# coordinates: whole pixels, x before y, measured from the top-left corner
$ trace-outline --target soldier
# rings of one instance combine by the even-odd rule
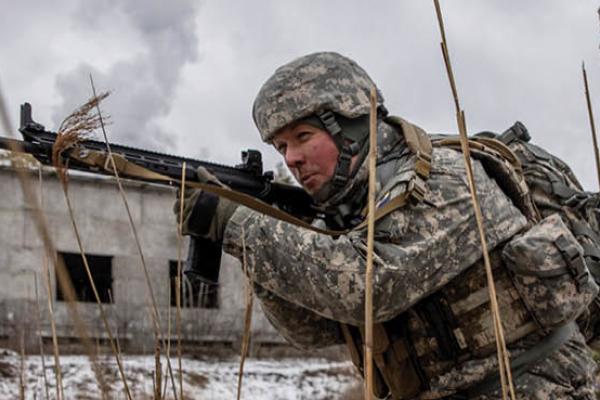
[[[376,222],[374,253],[375,389],[378,397],[415,398],[495,399],[501,397],[494,336],[482,255],[461,152],[445,147],[430,148],[426,134],[420,128],[402,119],[388,116],[378,90],[377,207],[382,206],[398,196],[406,195],[412,201]],[[256,294],[268,319],[293,345],[316,348],[346,342],[356,366],[361,369],[366,247],[366,229],[355,229],[339,236],[317,233],[259,213],[198,190],[186,198],[184,217],[186,232],[223,243],[223,251],[242,259],[242,234]],[[565,295],[559,290],[526,286],[532,279],[515,282],[513,271],[548,263],[566,270],[562,247],[580,250],[559,218],[550,218],[535,227],[476,160],[472,163],[485,226],[517,395],[521,399],[595,399],[593,387],[595,363],[578,328],[573,322],[598,290],[585,276],[580,293]],[[370,89],[374,84],[365,71],[353,61],[336,53],[325,52],[305,55],[277,69],[261,88],[253,105],[253,117],[263,140],[275,147],[298,182],[314,199],[327,218],[314,221],[314,225],[336,230],[355,228],[364,218],[368,179],[367,162]],[[551,314],[556,310],[567,310],[552,321],[543,321],[538,315]],[[558,304],[546,296],[556,291]],[[424,144],[415,151],[415,137]]]

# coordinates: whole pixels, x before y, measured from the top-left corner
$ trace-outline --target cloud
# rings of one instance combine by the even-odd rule
[[[59,74],[56,80],[56,86],[63,103],[54,109],[53,118],[56,125],[75,108],[90,96],[89,74],[93,76],[98,91],[115,90],[102,107],[112,118],[113,124],[110,130],[111,141],[165,151],[172,151],[174,134],[161,124],[161,119],[169,114],[183,67],[198,58],[198,43],[195,30],[196,1],[179,1],[170,3],[168,8],[159,0],[147,0],[98,2],[81,5],[73,17],[81,29],[93,30],[105,29],[113,24],[129,26],[130,35],[134,35],[139,47],[130,57],[115,62],[103,70],[84,62],[67,72]]]
[[[257,0],[252,2],[206,2],[198,14],[199,35],[204,39],[199,43],[202,62],[189,65],[184,71],[182,85],[168,121],[170,126],[176,127],[178,152],[198,157],[198,150],[209,143],[214,160],[230,164],[239,161],[239,149],[251,147],[261,149],[267,168],[273,168],[279,159],[276,153],[261,144],[250,114],[252,102],[260,86],[278,66],[306,53],[322,50],[334,50],[353,58],[367,70],[383,91],[388,109],[434,132],[456,132],[453,104],[439,45],[440,39],[433,3],[420,1],[380,1],[377,5],[361,2],[333,1],[278,2]],[[598,50],[596,6],[580,3],[567,5],[562,0],[547,0],[543,6],[515,1],[494,1],[462,0],[442,3],[453,64],[462,105],[466,112],[470,133],[482,130],[502,131],[520,119],[529,127],[536,142],[550,148],[575,166],[588,187],[594,180],[586,163],[593,158],[591,154],[584,159],[575,155],[586,151],[589,141],[579,68],[582,58],[593,59]]]
[[[99,90],[114,90],[105,107],[115,121],[109,132],[111,140],[201,158],[206,157],[209,149],[213,161],[229,164],[239,163],[239,150],[254,148],[262,150],[266,168],[274,168],[280,157],[260,141],[250,115],[252,101],[260,86],[278,66],[302,54],[322,50],[334,50],[356,59],[382,88],[389,110],[434,132],[454,132],[456,128],[453,105],[439,46],[440,38],[432,2],[417,0],[382,0],[372,4],[355,0],[306,1],[240,0],[193,2],[126,1],[80,2],[61,0],[51,3],[25,0],[5,6],[9,16],[0,27],[0,35],[11,40],[0,42],[2,82],[16,122],[19,102],[32,101],[35,119],[53,129],[71,110],[89,97],[88,73],[92,72]],[[600,95],[597,2],[544,1],[543,5],[515,0],[454,0],[441,2],[458,89],[470,132],[482,130],[503,131],[516,120],[524,121],[536,142],[570,163],[587,188],[596,189],[597,183],[581,78],[581,61],[586,61],[593,100]],[[21,22],[26,14],[28,24],[25,30]],[[597,114],[600,106],[593,104]]]

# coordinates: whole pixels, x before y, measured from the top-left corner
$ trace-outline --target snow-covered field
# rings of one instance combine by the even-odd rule
[[[356,383],[358,379],[351,364],[346,362],[333,362],[322,359],[283,359],[265,360],[247,359],[245,363],[242,386],[242,399],[279,399],[283,400],[306,399],[341,399]],[[204,360],[182,359],[184,397],[188,399],[200,399],[215,400],[236,398],[239,364],[239,360]],[[65,399],[100,399],[100,392],[86,356],[62,356],[60,360],[62,370]],[[128,383],[134,399],[153,399],[153,386],[154,356],[125,356],[124,367]],[[3,350],[0,354],[0,399],[19,399],[19,390],[20,358],[16,353]],[[42,364],[40,356],[27,356],[25,363],[25,399],[45,399]],[[100,361],[105,378],[111,389],[110,399],[126,399],[116,364],[110,357],[102,357]],[[46,356],[46,371],[50,386],[50,398],[55,398],[55,383],[52,358]],[[166,361],[163,357],[163,379],[167,379],[166,370]],[[173,399],[172,389],[169,385],[166,398]],[[171,361],[175,372],[177,371],[177,360],[174,356]]]

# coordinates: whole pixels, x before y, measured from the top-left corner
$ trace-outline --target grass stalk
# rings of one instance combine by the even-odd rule
[[[51,330],[53,354],[54,358],[54,369],[56,384],[56,399],[59,400],[64,396],[64,391],[62,379],[62,372],[60,362],[60,355],[53,308],[53,300],[51,285],[49,263],[49,256],[47,252],[44,252],[43,257],[43,276],[45,277],[47,300]],[[40,211],[43,215],[45,211],[43,189],[43,175],[42,166],[38,165],[38,173],[39,207]],[[46,376],[45,362],[43,352],[43,342],[40,334],[40,340],[41,348],[40,352],[42,356],[42,365],[44,369],[44,376],[46,387],[46,393],[47,399],[49,398],[48,387],[48,382]],[[35,278],[36,300],[38,302],[37,280]],[[40,312],[37,314],[41,316]]]
[[[107,386],[103,377],[101,369],[98,363],[97,354],[98,356],[97,345],[95,349],[86,330],[83,326],[83,321],[81,321],[82,325],[82,332],[84,329],[86,333],[80,332],[80,338],[84,341],[84,345],[88,350],[88,355],[90,359],[94,373],[98,382],[99,388],[104,398],[109,399]],[[85,269],[91,284],[97,302],[101,305],[99,298],[91,273],[81,242],[77,226],[75,222],[71,204],[66,187],[66,180],[63,189],[69,214],[84,264]],[[100,305],[101,316],[106,328],[106,320],[103,309]],[[73,290],[72,285],[70,281],[70,277],[67,276],[71,290]],[[68,302],[73,304],[75,308],[77,303],[73,300]],[[65,275],[69,274],[68,273],[63,265]],[[75,298],[74,292],[72,293],[73,299]],[[112,336],[109,332],[109,337],[112,338]]]
[[[156,338],[155,353],[155,364],[154,387],[154,400],[161,400],[162,398],[161,394],[162,380],[161,352],[160,338]]]
[[[36,310],[35,314],[36,326],[36,331],[39,341],[39,351],[41,359],[42,367],[42,373],[44,385],[45,400],[49,400],[50,397],[49,392],[49,384],[46,371],[45,355],[42,335],[41,328],[41,309],[39,301],[39,296],[37,280],[37,275],[34,271],[33,275],[35,296],[35,304]],[[46,262],[46,259],[43,260]]]
[[[105,128],[104,120],[98,103],[95,104],[97,112],[98,120],[105,142],[111,166],[116,180],[117,186],[127,214],[130,227],[141,262],[146,285],[148,289],[148,294],[151,304],[151,316],[154,327],[154,333],[157,340],[160,340],[162,330],[160,320],[160,316],[156,299],[144,255],[141,245],[138,232],[134,222],[128,200],[119,175]],[[172,384],[174,396],[175,400],[178,399],[170,358],[166,358],[169,374]],[[93,96],[96,97],[96,92],[92,76],[90,74],[90,80]],[[162,346],[166,348],[166,344],[163,339]]]
[[[242,227],[242,232],[241,237],[243,254],[242,256],[244,276],[245,276],[245,303],[244,326],[241,349],[241,356],[238,374],[237,396],[237,400],[241,399],[244,366],[246,358],[248,354],[249,346],[251,335],[251,329],[253,306],[253,284],[252,271],[249,272],[246,255],[246,248],[244,227]]]
[[[44,214],[41,210],[38,203],[28,174],[25,169],[17,168],[15,171],[21,187],[26,206],[32,210],[34,225],[43,244],[45,253],[48,258],[52,257],[54,264],[59,284],[66,298],[69,314],[82,341],[92,360],[94,360],[93,348],[89,340],[85,326],[79,315],[72,285],[65,268],[62,258],[57,256],[56,249]],[[52,324],[55,353],[55,367],[59,365],[58,352],[58,347],[54,320],[52,298],[52,289],[49,268],[45,273],[51,322]],[[12,127],[1,91],[0,92],[0,121],[5,131],[12,135]],[[64,390],[60,376],[60,368],[57,368],[57,399],[64,399]],[[22,153],[21,146],[13,142],[9,145],[11,152]],[[101,387],[101,380],[98,381]]]
[[[19,336],[20,356],[20,360],[19,383],[19,396],[21,400],[25,400],[25,391],[26,393],[25,382],[25,335],[24,331],[25,331],[24,323],[22,322]]]
[[[117,350],[117,354],[122,358],[122,352],[119,339],[119,335],[118,326],[114,337]],[[109,303],[113,305],[114,307],[114,300],[111,289],[108,289],[107,294],[108,292]]]
[[[54,314],[54,308],[51,283],[49,261],[49,256],[45,251],[44,256],[44,281],[46,290],[50,324],[51,327],[52,343],[54,362],[54,371],[56,383],[56,399],[60,400],[64,398],[64,390],[62,378],[62,370],[60,362],[60,355],[56,325]]]
[[[72,227],[83,262],[85,271],[93,293],[104,329],[108,336],[110,346],[116,361],[121,379],[128,399],[132,400],[132,398],[124,371],[121,358],[109,323],[93,277],[91,271],[83,244],[68,192],[67,175],[66,170],[60,175],[63,192],[67,207],[68,212]],[[107,391],[107,387],[104,387],[103,391]],[[99,366],[94,367],[99,369]]]
[[[167,340],[166,357],[170,359],[171,349],[172,324],[171,321],[171,306],[170,301],[172,295],[171,288],[171,282],[169,280],[168,291],[168,296],[169,302],[167,310]],[[164,384],[162,390],[162,397],[166,399],[166,393],[169,380],[164,380]],[[177,276],[176,279],[177,281]]]
[[[495,284],[485,234],[481,209],[477,194],[470,156],[465,115],[460,106],[458,93],[452,69],[439,0],[434,0],[435,9],[442,39],[441,48],[454,101],[459,134],[471,196],[481,243],[488,288],[496,342],[502,397],[505,400],[509,394],[512,400],[516,398],[513,383],[508,351],[507,351],[497,298]]]
[[[584,63],[582,61],[582,71],[585,90],[585,94],[588,114],[590,125],[592,137],[594,152],[596,165],[596,169],[599,188],[600,188],[600,155],[598,145],[596,130],[590,95],[587,74]]]
[[[376,177],[377,139],[377,97],[376,88],[372,86],[370,94],[370,107],[369,154],[368,159],[369,171],[368,194],[368,213],[367,236],[367,251],[365,283],[365,358],[364,363],[365,367],[364,371],[365,375],[365,399],[369,400],[373,398],[373,305],[373,257],[375,213]]]
[[[186,172],[186,163],[184,160],[182,167],[182,173],[180,191],[180,205],[178,226],[177,233],[177,265],[176,288],[176,318],[177,340],[178,371],[179,377],[179,381],[180,399],[183,400],[183,383],[182,360],[182,345],[181,341],[182,335],[182,306],[181,302],[182,284],[183,275],[182,270],[182,244],[183,240],[182,235],[184,196]]]

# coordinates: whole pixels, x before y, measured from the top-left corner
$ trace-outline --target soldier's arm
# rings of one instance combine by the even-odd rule
[[[284,338],[297,347],[304,348],[317,348],[344,343],[338,322],[322,317],[307,309],[285,300],[273,293],[255,284],[255,292],[257,297],[260,301],[262,308],[267,318],[271,323]]]
[[[376,224],[374,279],[374,317],[377,322],[391,319],[425,296],[437,290],[481,257],[481,250],[467,184],[460,157],[438,160],[428,183],[428,202],[398,210]],[[255,283],[289,302],[308,309],[326,318],[353,324],[361,324],[364,320],[364,293],[366,246],[366,230],[356,231],[337,237],[332,237],[297,227],[240,207],[233,216],[225,232],[224,250],[237,257],[242,256],[241,237],[243,231]],[[498,187],[485,173],[479,163],[475,163],[475,177],[486,224],[487,241],[491,249],[523,228],[525,219]]]

